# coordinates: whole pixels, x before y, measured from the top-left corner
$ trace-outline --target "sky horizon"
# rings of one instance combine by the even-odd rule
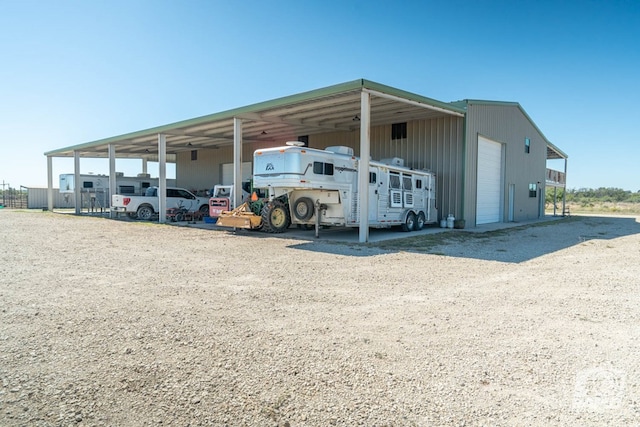
[[[0,53],[6,60],[0,70],[0,132],[6,139],[0,146],[0,182],[14,187],[47,187],[47,165],[45,152],[240,107],[362,78],[445,102],[472,99],[518,102],[550,142],[568,154],[567,185],[568,189],[613,187],[640,192],[640,173],[636,172],[640,150],[634,117],[639,117],[640,73],[640,1],[515,2],[507,1],[410,1],[399,3],[363,1],[340,2],[246,1],[240,6],[217,0],[172,1],[168,0],[61,1],[55,2],[0,0]],[[53,187],[58,187],[58,174],[73,173],[73,159],[53,158]],[[81,173],[108,173],[108,161],[81,159]],[[140,172],[141,161],[116,160],[116,169],[130,175]],[[150,163],[149,172],[157,175],[155,164]],[[552,168],[562,170],[564,165],[551,164]]]

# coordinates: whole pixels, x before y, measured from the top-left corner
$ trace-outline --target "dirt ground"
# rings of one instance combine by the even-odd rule
[[[640,424],[640,224],[636,217],[579,217],[507,231],[493,237],[449,240],[425,253],[349,244],[229,232],[39,212],[0,209],[0,426],[462,426],[636,425]]]

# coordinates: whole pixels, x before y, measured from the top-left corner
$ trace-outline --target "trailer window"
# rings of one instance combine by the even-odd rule
[[[371,184],[375,184],[377,181],[377,174],[373,172],[370,172],[369,175],[369,183]]]
[[[390,188],[395,189],[400,189],[400,178],[399,174],[395,173],[390,173],[390,178],[389,182]]]
[[[412,190],[412,176],[410,175],[403,175],[403,186],[404,190]]]
[[[133,194],[135,193],[135,189],[134,186],[123,185],[119,187],[120,191],[119,189],[120,194]]]
[[[325,175],[333,175],[334,173],[334,166],[332,163],[314,162],[313,166],[313,170],[314,174]]]

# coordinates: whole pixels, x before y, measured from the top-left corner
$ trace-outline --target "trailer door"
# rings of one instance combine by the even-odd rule
[[[379,220],[378,216],[380,195],[379,186],[380,180],[382,179],[382,175],[378,167],[370,167],[369,178],[369,187],[368,185],[369,193],[368,204],[369,208],[368,217],[370,222],[378,222]]]

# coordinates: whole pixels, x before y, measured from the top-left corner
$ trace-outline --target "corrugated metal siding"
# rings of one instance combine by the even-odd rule
[[[30,209],[40,209],[48,207],[48,188],[28,188],[27,193],[28,200],[26,205]],[[57,188],[53,188],[53,196],[54,208],[72,208],[75,206],[74,195],[69,193],[61,194]]]
[[[463,163],[462,159],[463,149],[463,119],[456,117],[444,117],[439,119],[410,121],[407,125],[407,139],[391,141],[391,125],[373,127],[370,134],[371,144],[371,158],[377,160],[385,158],[397,157],[404,158],[406,166],[416,169],[428,169],[435,173],[437,178],[437,206],[440,216],[445,217],[450,213],[460,217],[462,208],[462,171]],[[357,156],[359,152],[359,131],[349,133],[339,132],[310,136],[310,146],[316,148],[324,148],[330,145],[341,145],[352,147]]]
[[[497,141],[505,145],[505,154],[502,217],[506,220],[508,216],[508,184],[515,184],[515,198],[514,221],[538,218],[538,198],[529,198],[528,189],[529,183],[540,183],[544,186],[546,166],[546,142],[534,126],[516,105],[469,104],[467,110],[465,198],[464,213],[469,226],[475,225],[476,215],[477,158],[478,135]],[[524,153],[524,141],[526,137],[531,140],[530,153]]]

